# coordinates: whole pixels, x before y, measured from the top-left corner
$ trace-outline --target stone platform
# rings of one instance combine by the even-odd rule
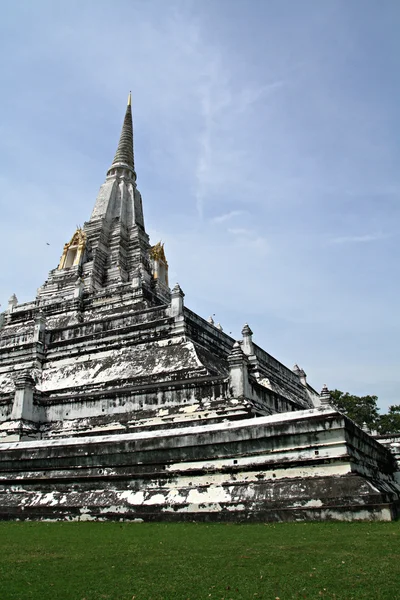
[[[305,371],[296,364],[292,370],[254,342],[252,330],[247,323],[234,339],[211,316],[206,320],[186,306],[180,285],[169,288],[167,259],[162,242],[151,245],[145,226],[142,198],[136,184],[131,103],[129,98],[117,151],[99,192],[90,219],[64,244],[59,264],[54,267],[32,301],[20,304],[14,293],[0,318],[0,519],[230,520],[235,521],[396,519],[400,494],[399,466],[390,451],[330,406],[330,394],[325,385],[320,395],[308,382]],[[248,283],[248,309],[251,313],[252,285]],[[398,443],[388,444],[399,459]]]
[[[118,435],[7,443],[0,444],[0,519],[132,520],[273,521],[326,520],[391,520],[398,515],[400,489],[393,476],[395,466],[392,454],[341,414],[329,409],[320,408],[230,422]]]

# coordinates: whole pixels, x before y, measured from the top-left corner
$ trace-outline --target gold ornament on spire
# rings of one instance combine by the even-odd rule
[[[64,245],[63,253],[58,267],[59,270],[79,265],[81,263],[86,245],[86,235],[84,231],[83,231],[79,226],[69,242]]]
[[[151,247],[149,252],[150,258],[153,264],[153,277],[160,282],[167,286],[168,286],[168,263],[165,254],[164,248],[164,244],[160,242]]]

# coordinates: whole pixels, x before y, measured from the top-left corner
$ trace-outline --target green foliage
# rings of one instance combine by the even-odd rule
[[[332,400],[332,404],[340,411],[342,412],[362,427],[365,422],[371,430],[376,428],[379,421],[379,410],[377,406],[377,396],[370,396],[370,395],[361,397],[342,392],[336,389],[330,392]]]
[[[400,405],[394,405],[389,407],[389,413],[380,416],[378,424],[378,430],[380,434],[400,433]]]
[[[369,429],[378,431],[378,433],[383,435],[387,434],[400,433],[400,405],[394,405],[389,407],[389,413],[382,415],[379,414],[379,409],[377,405],[378,396],[365,396],[359,397],[336,389],[329,392],[332,399],[332,403],[336,408],[354,421],[361,427],[366,423]]]
[[[164,523],[70,523],[0,522],[0,600],[247,600],[254,599],[275,600],[392,600],[399,597],[400,563],[400,523],[331,523],[226,524]]]

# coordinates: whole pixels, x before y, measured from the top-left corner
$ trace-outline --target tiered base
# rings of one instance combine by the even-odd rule
[[[396,518],[399,505],[400,489],[393,476],[395,467],[391,453],[341,415],[329,409],[314,409],[289,414],[177,429],[129,434],[0,444],[0,519],[145,520],[285,521],[302,520],[390,520]]]

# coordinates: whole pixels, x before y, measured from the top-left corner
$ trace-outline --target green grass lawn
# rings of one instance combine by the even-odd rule
[[[115,600],[260,599],[356,599],[391,600],[400,598],[400,523],[361,523],[215,524],[172,523],[168,524],[100,523],[59,523],[1,522],[0,527],[0,600],[34,599],[91,600],[110,599]]]

